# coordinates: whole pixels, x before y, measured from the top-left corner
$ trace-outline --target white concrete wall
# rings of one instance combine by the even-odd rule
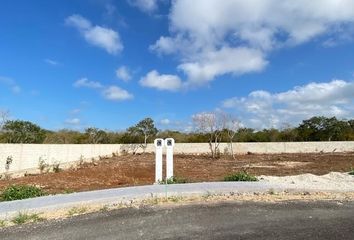
[[[13,161],[8,172],[9,173],[27,172],[25,171],[33,172],[33,170],[38,170],[40,159],[44,160],[47,164],[51,165],[55,163],[59,163],[62,165],[79,161],[81,158],[86,161],[102,156],[110,156],[114,153],[119,153],[121,144],[104,144],[100,145],[80,144],[0,144],[0,174],[7,172],[5,168],[7,157],[12,157]]]
[[[277,153],[304,153],[327,152],[354,152],[354,141],[338,142],[275,142],[253,143],[234,143],[233,146],[234,153],[239,154],[247,154],[248,152],[261,154],[262,153],[276,154]],[[198,154],[209,153],[209,145],[206,143],[178,143],[175,145],[174,152],[177,153],[194,154]],[[226,149],[230,151],[230,143],[220,143],[219,149],[222,154]],[[154,152],[154,146],[149,144],[146,151],[149,152]]]
[[[93,158],[97,158],[100,156],[111,156],[113,153],[120,154],[122,148],[128,145],[114,144],[27,144],[0,144],[0,174],[6,173],[5,165],[7,157],[12,157],[13,161],[8,172],[22,174],[26,172],[34,172],[38,171],[39,162],[41,158],[48,164],[60,163],[62,167],[73,164],[81,159],[89,161]],[[271,143],[234,143],[234,152],[237,154],[247,154],[247,152],[256,153],[267,153],[271,154],[280,153],[300,153],[323,152],[354,152],[354,142],[276,142]],[[209,153],[209,147],[207,143],[176,143],[174,153],[187,154],[202,154]],[[223,153],[226,149],[230,149],[228,143],[220,143],[220,152]],[[154,152],[154,148],[153,144],[149,144],[146,150],[148,152]]]

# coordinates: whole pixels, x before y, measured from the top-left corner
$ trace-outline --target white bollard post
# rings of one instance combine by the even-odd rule
[[[161,182],[163,178],[162,177],[162,160],[163,154],[164,140],[162,139],[155,139],[154,142],[155,148],[156,146],[155,159],[155,183],[157,183]]]
[[[173,177],[174,176],[173,169],[173,149],[175,142],[173,138],[167,138],[165,139],[166,153],[166,178],[169,179]]]

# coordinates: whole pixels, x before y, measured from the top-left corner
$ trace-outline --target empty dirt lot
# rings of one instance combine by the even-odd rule
[[[213,159],[209,156],[183,155],[178,155],[174,157],[175,172],[175,176],[186,179],[191,182],[204,181],[221,181],[225,175],[245,169],[250,173],[257,175],[264,175],[283,176],[309,173],[320,175],[334,171],[339,172],[348,172],[354,165],[354,153],[332,153],[330,154],[318,153],[316,154],[253,154],[236,156],[236,161],[228,156],[223,156],[218,159]],[[104,159],[92,163],[88,163],[57,173],[48,173],[37,175],[33,175],[11,180],[0,180],[0,190],[11,184],[33,184],[41,187],[50,193],[59,193],[75,191],[83,191],[137,185],[152,184],[154,180],[154,154],[130,155]]]

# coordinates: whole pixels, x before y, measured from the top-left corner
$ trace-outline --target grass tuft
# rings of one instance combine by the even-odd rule
[[[16,217],[12,219],[12,222],[15,224],[22,224],[30,222],[35,222],[44,221],[45,219],[41,217],[40,218],[38,214],[33,214],[19,213]]]
[[[87,208],[83,207],[74,207],[70,209],[67,214],[69,216],[74,216],[86,213],[87,212]]]
[[[103,212],[105,212],[109,210],[109,209],[108,205],[103,205],[105,206],[102,206],[99,210]]]
[[[0,228],[5,227],[6,226],[6,222],[4,220],[0,220]]]

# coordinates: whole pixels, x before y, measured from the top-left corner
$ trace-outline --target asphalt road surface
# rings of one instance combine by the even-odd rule
[[[52,240],[63,239],[67,240],[76,239],[199,239],[319,239],[354,239],[354,202],[341,203],[335,202],[293,202],[271,203],[250,203],[230,202],[228,203],[199,204],[176,206],[164,206],[148,207],[140,209],[125,209],[84,215],[63,220],[49,221],[37,224],[32,224],[12,227],[0,230],[0,240],[31,239],[48,239]]]

